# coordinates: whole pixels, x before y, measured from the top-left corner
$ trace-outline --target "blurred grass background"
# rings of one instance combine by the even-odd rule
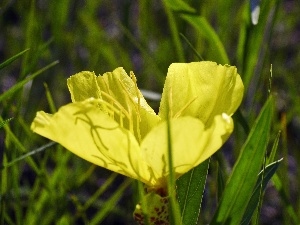
[[[56,144],[52,144],[48,141],[32,133],[29,128],[37,110],[52,112],[62,105],[71,101],[66,85],[66,78],[83,70],[89,70],[101,74],[121,66],[127,71],[133,70],[137,77],[140,88],[161,93],[165,76],[169,65],[174,62],[200,61],[190,46],[190,43],[203,59],[236,65],[245,83],[245,95],[241,110],[249,126],[251,126],[268,94],[271,63],[272,67],[271,90],[276,97],[276,119],[274,123],[272,141],[280,128],[281,134],[278,157],[285,157],[278,174],[284,188],[278,190],[271,184],[267,187],[260,224],[291,224],[290,206],[296,212],[300,212],[299,186],[300,176],[298,167],[300,162],[300,106],[299,102],[300,70],[300,6],[297,0],[268,0],[261,2],[261,14],[257,25],[251,25],[249,1],[230,0],[226,1],[215,0],[211,1],[187,0],[183,6],[181,1],[116,0],[108,1],[32,0],[28,1],[2,0],[0,4],[0,63],[26,49],[29,49],[13,62],[0,70],[0,96],[29,76],[38,72],[38,76],[8,96],[1,99],[0,106],[0,114],[3,119],[14,118],[1,132],[1,197],[0,214],[1,224],[133,224],[132,213],[137,202],[135,182],[83,161]],[[217,202],[216,171],[216,164],[213,158],[199,224],[207,224],[210,220]],[[227,176],[247,136],[240,124],[236,123],[234,135],[223,152],[228,160],[221,169]],[[33,153],[16,163],[8,164],[25,153]],[[159,102],[148,99],[152,106],[157,110]],[[46,66],[46,71],[37,72]]]

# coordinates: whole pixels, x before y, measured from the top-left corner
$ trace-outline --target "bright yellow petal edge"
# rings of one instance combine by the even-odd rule
[[[189,116],[176,118],[170,121],[172,143],[173,165],[176,178],[178,178],[207,159],[219,149],[229,137],[233,130],[233,121],[231,117],[224,113],[215,117],[213,122],[208,128],[198,119]],[[156,177],[156,182],[153,186],[164,187],[166,184],[168,174],[169,176],[168,155],[168,145],[167,122],[165,121],[152,129],[142,142],[141,146],[142,154],[145,154],[145,160],[151,167],[153,171],[159,177]]]
[[[231,116],[239,106],[243,98],[244,88],[241,78],[237,71],[236,67],[227,65],[220,65],[214,62],[206,61],[201,62],[181,63],[173,63],[169,67],[160,104],[159,116],[163,119],[167,118],[167,114],[168,112],[170,117],[187,116],[191,116],[199,118],[205,124],[211,123],[216,115],[220,115],[225,113]]]

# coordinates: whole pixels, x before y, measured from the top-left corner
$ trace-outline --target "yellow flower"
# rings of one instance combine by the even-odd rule
[[[80,157],[95,164],[116,172],[141,181],[153,189],[165,187],[169,173],[168,158],[167,118],[170,118],[174,171],[177,178],[208,158],[219,149],[233,131],[233,122],[231,116],[239,106],[243,96],[243,84],[235,67],[218,65],[213,62],[194,62],[192,63],[175,63],[170,65],[163,92],[158,116],[147,103],[136,84],[136,76],[131,72],[129,77],[123,68],[118,68],[113,71],[97,77],[93,72],[81,72],[70,77],[67,82],[71,95],[72,102],[60,108],[58,112],[53,115],[42,112],[38,112],[31,126],[32,131],[59,143]]]

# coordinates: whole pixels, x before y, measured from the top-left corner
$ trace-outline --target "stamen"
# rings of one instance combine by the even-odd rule
[[[108,112],[111,117],[114,118],[114,113],[116,113],[120,118],[120,124],[123,128],[123,119],[125,116],[127,120],[130,121],[131,116],[129,112],[115,99],[110,95],[105,92],[101,91],[101,94],[107,98],[109,100],[113,102],[111,103],[107,102],[103,100],[102,101],[104,102],[102,102],[110,111]]]
[[[134,71],[130,71],[130,76],[133,81],[135,85],[135,90],[138,100],[138,112],[140,112],[140,99],[139,90],[137,86],[137,79],[133,72]]]
[[[176,118],[180,116],[181,116],[181,115],[185,109],[187,109],[197,98],[196,96],[194,99],[190,100],[187,104],[183,106],[183,108],[174,115],[174,118]]]
[[[140,111],[140,96],[136,81],[138,81],[133,73],[134,72],[130,72],[130,76],[135,85],[135,93],[138,100],[138,106],[136,103],[130,96],[131,96],[131,94],[124,85],[124,81],[123,83],[120,79],[119,81],[123,89],[124,93],[128,108],[130,110],[130,114],[132,119],[136,119],[136,132],[138,141],[141,142],[141,137],[139,124],[141,120]],[[128,101],[130,101],[134,107],[134,109],[136,113],[136,118],[133,118],[132,110],[131,107],[129,107]],[[133,121],[129,121],[132,123],[133,123]]]

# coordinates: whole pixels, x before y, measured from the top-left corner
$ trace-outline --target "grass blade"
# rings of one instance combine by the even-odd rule
[[[246,225],[250,223],[252,216],[254,212],[258,206],[259,202],[259,199],[263,196],[260,196],[260,191],[261,189],[264,190],[267,184],[272,177],[275,173],[279,165],[279,163],[283,160],[281,159],[269,165],[265,168],[264,174],[263,171],[260,173],[256,183],[255,188],[246,210],[241,224],[244,225]],[[262,178],[263,175],[263,180]]]
[[[181,177],[177,181],[177,196],[179,204],[181,211],[181,218],[183,224],[188,225],[197,224],[198,218],[200,213],[202,198],[209,166],[209,159],[208,159]]]
[[[7,66],[17,59],[29,50],[29,49],[30,48],[26,49],[19,53],[8,59],[2,63],[0,65],[0,70],[5,67]]]
[[[3,164],[3,168],[0,168],[1,169],[7,168],[13,165],[19,161],[20,161],[30,156],[38,153],[45,150],[50,147],[54,145],[55,144],[57,143],[54,142],[49,142],[49,143],[42,146],[23,155],[4,165]]]
[[[21,88],[29,81],[33,79],[37,76],[39,75],[48,69],[52,67],[57,64],[58,64],[58,61],[54,61],[43,68],[39,70],[33,74],[29,76],[25,79],[19,82],[12,87],[7,91],[0,95],[0,102],[1,102],[13,95],[13,94]]]
[[[223,44],[220,39],[216,32],[214,30],[204,17],[192,15],[184,14],[182,14],[182,18],[186,21],[192,26],[201,34],[206,38],[210,45],[211,51],[216,53],[214,54],[216,58],[209,60],[214,60],[222,64],[227,64],[230,62]]]
[[[217,210],[211,223],[216,225],[227,224],[240,224],[248,203],[249,202],[257,181],[257,176],[261,168],[265,154],[266,148],[268,141],[271,124],[271,120],[273,113],[273,99],[271,96],[264,106],[243,147],[237,162],[230,177],[227,182],[225,189]]]

